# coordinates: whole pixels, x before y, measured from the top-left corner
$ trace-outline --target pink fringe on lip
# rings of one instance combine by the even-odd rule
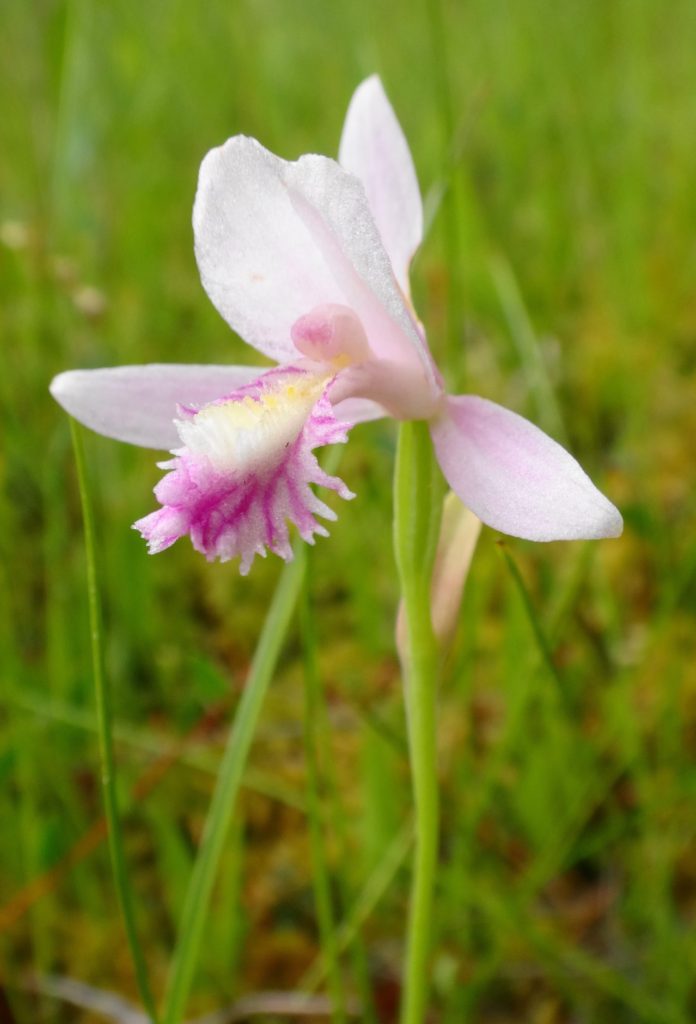
[[[211,560],[227,561],[239,556],[241,575],[247,575],[256,554],[266,557],[267,548],[287,561],[292,558],[288,523],[294,524],[303,540],[313,543],[314,535],[327,536],[327,529],[315,520],[317,515],[333,521],[337,515],[313,493],[310,485],[323,486],[348,499],[355,497],[340,479],[325,474],[312,451],[325,445],[345,442],[351,425],[337,421],[325,391],[316,403],[298,436],[285,444],[275,463],[241,474],[228,474],[216,469],[206,457],[181,448],[173,460],[163,464],[169,471],[155,488],[155,495],[163,507],[133,524],[148,543],[150,553],[159,553],[188,533],[194,548]],[[254,389],[246,386],[229,398],[250,396]]]

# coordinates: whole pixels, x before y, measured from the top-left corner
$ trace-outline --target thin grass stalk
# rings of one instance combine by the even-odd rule
[[[304,671],[304,739],[307,770],[307,802],[315,903],[322,948],[325,957],[334,1024],[346,1024],[346,996],[337,949],[335,920],[330,877],[324,832],[325,817],[323,811],[319,742],[321,686],[317,661],[316,628],[311,596],[311,553],[304,551],[304,557],[307,563],[300,602],[300,615]]]
[[[494,253],[490,258],[490,272],[499,302],[522,367],[534,405],[536,421],[562,444],[567,444],[567,434],[563,416],[535,329],[533,325],[518,282],[509,261],[500,253]]]
[[[237,710],[221,765],[205,825],[201,844],[186,895],[168,982],[163,1015],[163,1024],[178,1024],[182,1021],[200,952],[206,914],[208,910],[212,888],[239,791],[248,754],[257,725],[264,698],[275,669],[283,641],[298,598],[305,570],[305,560],[297,555],[297,546],[294,560],[283,569],[262,630],[244,691]]]
[[[356,940],[361,930],[393,882],[396,875],[403,865],[413,844],[414,832],[413,822],[409,819],[398,832],[371,874],[366,880],[358,895],[337,930],[337,946],[339,954],[348,949]],[[300,990],[311,993],[317,990],[326,976],[328,968],[323,952],[302,977],[299,984]]]
[[[220,767],[216,785],[205,824],[201,843],[186,894],[176,945],[171,964],[163,1015],[163,1024],[178,1024],[182,1021],[196,966],[199,958],[204,924],[213,884],[240,786],[265,695],[271,680],[300,592],[306,568],[302,542],[298,540],[294,546],[294,558],[282,571],[258,643]],[[340,448],[334,448],[323,462],[323,469],[330,474],[335,472],[340,458]]]
[[[331,743],[331,724],[324,692],[320,686],[318,693],[316,742],[323,786],[326,829],[336,838],[339,854],[337,869],[337,916],[341,916],[353,901],[352,889],[348,874],[347,865],[351,863],[351,857],[347,824],[348,818],[340,793]],[[377,1024],[367,948],[359,927],[353,937],[350,948],[353,971],[356,979],[361,1009],[361,1024]]]
[[[529,624],[542,659],[555,683],[559,697],[566,711],[571,710],[567,687],[555,662],[552,649],[538,615],[531,596],[518,565],[505,542],[499,540],[498,547],[519,595]]]
[[[150,986],[144,954],[138,938],[134,907],[134,898],[126,863],[121,817],[117,792],[111,703],[109,687],[104,669],[102,631],[102,617],[99,590],[93,513],[89,489],[81,427],[75,420],[70,419],[83,521],[86,561],[87,589],[91,642],[92,665],[100,752],[102,793],[108,826],[108,837],[114,880],[141,998],[147,1014],[155,1024],[158,1019]]]
[[[461,283],[461,254],[464,250],[461,241],[461,215],[459,197],[459,184],[456,171],[456,127],[448,61],[449,39],[443,0],[426,0],[426,14],[431,38],[433,78],[436,102],[439,109],[443,150],[447,157],[446,164],[451,165],[442,201],[445,261],[449,274],[447,293],[447,331],[445,357],[448,365],[463,371],[463,348],[461,343],[464,318],[464,307]]]

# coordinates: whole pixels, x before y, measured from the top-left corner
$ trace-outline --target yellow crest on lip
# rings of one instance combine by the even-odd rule
[[[175,420],[180,439],[189,451],[206,457],[218,472],[241,473],[265,470],[276,465],[281,458],[285,449],[297,439],[313,407],[320,396],[329,375],[303,372],[287,374],[270,374],[256,382],[261,386],[259,395],[247,394],[207,404],[190,420]]]

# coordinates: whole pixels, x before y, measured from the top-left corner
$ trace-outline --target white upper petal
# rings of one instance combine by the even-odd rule
[[[164,364],[149,364],[114,368],[70,371],[59,374],[52,382],[50,388],[52,395],[67,412],[82,423],[100,434],[143,447],[166,450],[176,447],[180,440],[174,423],[178,404],[200,406],[223,396],[258,377],[264,370],[258,367]]]
[[[344,125],[339,152],[339,162],[347,170],[358,177],[363,183],[374,219],[392,263],[395,274],[403,291],[409,295],[408,273],[411,260],[422,240],[423,222],[422,202],[415,170],[406,139],[378,76],[373,75],[358,87],[351,100]]]
[[[201,168],[193,216],[197,260],[205,289],[223,317],[251,345],[281,362],[290,361],[297,355],[290,336],[293,323],[319,305],[331,302],[350,306],[363,323],[371,347],[377,356],[420,366],[430,384],[434,380],[429,353],[405,303],[373,219],[362,184],[329,158],[309,155],[291,164],[276,157],[254,140],[239,135],[206,155]]]
[[[622,519],[617,509],[595,486],[574,458],[561,446],[524,418],[486,399],[470,395],[448,398],[443,413],[430,427],[438,460],[448,483],[461,499],[483,522],[504,533],[536,541],[614,537],[622,532]]]

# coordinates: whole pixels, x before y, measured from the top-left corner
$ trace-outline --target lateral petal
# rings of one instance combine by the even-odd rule
[[[174,423],[178,405],[200,406],[234,390],[258,377],[264,370],[258,367],[172,364],[145,364],[147,365],[67,371],[55,377],[50,386],[51,394],[68,413],[86,426],[100,434],[146,448],[169,450],[178,443],[178,434]]]
[[[447,482],[466,505],[486,524],[504,533],[536,541],[601,538],[619,536],[623,526],[620,512],[598,490],[574,458],[557,443],[524,418],[484,398],[467,395],[447,398],[442,415],[432,422],[431,430],[436,453]]]

